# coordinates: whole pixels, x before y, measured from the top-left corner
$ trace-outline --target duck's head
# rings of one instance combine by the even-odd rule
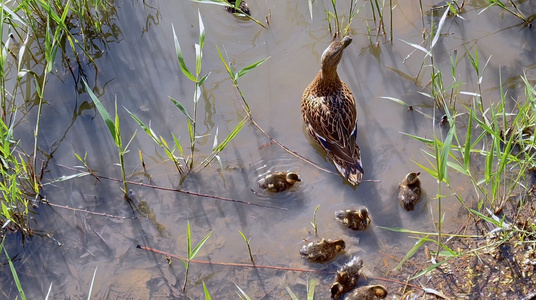
[[[367,219],[369,218],[369,214],[368,209],[363,207],[363,208],[360,209],[360,213],[363,218],[363,219]]]
[[[369,287],[369,289],[373,291],[375,296],[378,298],[382,299],[386,297],[388,293],[386,289],[386,288],[381,285],[374,285]]]
[[[331,243],[334,244],[337,251],[341,251],[341,250],[345,249],[345,244],[344,240],[340,239],[336,240]]]
[[[419,179],[418,177],[420,174],[420,172],[412,172],[407,174],[405,180],[407,183],[408,184],[412,184],[416,183]]]
[[[288,172],[286,175],[286,181],[290,184],[294,184],[295,182],[299,182],[302,180],[299,177],[299,175],[293,172]]]
[[[340,41],[333,41],[323,53],[321,60],[321,67],[323,71],[329,71],[335,69],[335,70],[342,57],[343,51],[352,41],[352,36],[346,36]]]

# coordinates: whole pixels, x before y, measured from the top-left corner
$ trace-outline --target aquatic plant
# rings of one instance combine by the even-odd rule
[[[533,14],[528,17],[526,17],[518,7],[518,5],[512,0],[508,0],[508,3],[512,6],[510,7],[508,6],[500,0],[486,0],[489,4],[490,5],[483,10],[490,8],[488,7],[496,6],[500,7],[503,10],[511,14],[519,19],[523,21],[524,25],[528,27],[532,27],[532,24],[536,16],[536,14]]]
[[[199,3],[208,4],[213,4],[223,6],[227,8],[231,8],[238,12],[239,16],[247,18],[253,21],[259,25],[264,28],[266,28],[266,26],[256,19],[254,18],[249,14],[243,11],[240,7],[242,0],[238,0],[233,4],[226,0],[190,0],[190,1]]]
[[[225,149],[228,144],[241,130],[247,121],[246,117],[235,126],[221,143],[218,138],[218,127],[216,129],[212,151],[203,161],[196,165],[194,163],[194,155],[196,151],[197,131],[197,108],[198,102],[201,97],[201,87],[210,74],[201,77],[202,60],[205,37],[205,30],[200,12],[198,10],[199,22],[199,44],[195,45],[196,52],[195,75],[189,70],[183,56],[179,41],[173,28],[174,39],[177,56],[180,68],[183,74],[190,80],[195,83],[195,88],[193,100],[193,112],[191,115],[182,103],[172,98],[170,99],[178,109],[185,115],[190,141],[190,153],[189,157],[184,157],[183,148],[177,137],[172,133],[174,145],[173,149],[162,136],[158,136],[155,132],[135,115],[129,111],[131,116],[153,140],[159,146],[164,150],[168,158],[173,162],[180,174],[185,175],[189,172],[194,171],[199,171],[207,166],[215,159],[221,162],[218,154]],[[266,60],[265,59],[241,70],[235,74],[237,79],[245,74]],[[180,157],[175,154],[176,150],[180,152]]]
[[[20,296],[21,296],[21,299],[25,300],[26,298],[25,294],[23,289],[13,262],[8,254],[8,253],[4,246],[5,239],[6,238],[2,237],[2,241],[0,244],[0,251],[4,250],[3,251],[7,260],[15,283]]]
[[[117,98],[115,101],[115,119],[112,119],[107,111],[102,104],[98,98],[93,92],[84,80],[84,82],[87,91],[94,103],[97,110],[106,124],[109,131],[113,139],[115,144],[118,149],[119,158],[123,183],[123,187],[122,190],[125,198],[128,198],[128,192],[124,158],[125,154],[129,152],[128,148],[137,133],[135,131],[126,146],[123,146],[120,127],[119,117],[117,109]]]
[[[190,224],[188,220],[187,225],[187,257],[186,261],[182,259],[181,260],[184,266],[186,271],[185,276],[185,280],[183,288],[183,291],[186,291],[186,288],[188,280],[188,275],[189,273],[191,260],[193,260],[196,256],[202,247],[211,235],[213,232],[213,230],[208,233],[192,250]]]
[[[314,299],[315,289],[317,282],[317,280],[313,279],[309,280],[308,278],[307,283],[307,300],[312,300]],[[299,299],[287,285],[286,289],[288,293],[292,300],[297,300]]]
[[[316,205],[313,216],[313,222],[312,220],[311,224],[314,230],[316,236],[318,233],[318,226],[316,220],[318,210],[320,206],[321,205]]]
[[[337,0],[331,0],[331,6],[333,11],[325,10],[327,22],[328,22],[328,28],[331,33],[342,37],[350,34],[350,28],[353,20],[360,12],[362,5],[359,9],[357,5],[357,0],[350,0],[350,6],[348,14],[348,20],[346,26],[344,26],[344,17],[340,16],[337,11]],[[311,20],[312,18],[312,5],[309,1],[309,7],[311,14]],[[332,22],[334,23],[332,26]]]
[[[247,239],[245,235],[239,230],[238,231],[239,233],[246,243],[248,250],[248,254],[249,252],[250,259],[253,265],[255,265],[255,263],[254,258],[253,258],[251,249],[250,244],[250,239]]]

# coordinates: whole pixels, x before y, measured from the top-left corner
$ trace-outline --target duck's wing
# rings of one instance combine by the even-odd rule
[[[347,87],[342,89],[337,93],[324,96],[319,96],[309,95],[303,108],[303,115],[309,134],[325,148],[330,151],[336,156],[350,163],[355,163],[354,152],[356,145],[356,137],[357,133],[356,122],[356,114],[355,101],[350,90]]]

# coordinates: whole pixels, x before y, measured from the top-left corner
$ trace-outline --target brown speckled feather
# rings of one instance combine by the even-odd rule
[[[337,65],[341,58],[343,49],[352,41],[346,37],[342,42],[334,42],[327,48],[322,57],[322,69],[305,90],[301,102],[302,115],[308,133],[324,150],[329,158],[332,159],[338,170],[350,183],[357,185],[361,182],[363,170],[361,166],[360,150],[355,140],[355,133],[357,112],[355,106],[355,100],[349,87],[337,75]]]

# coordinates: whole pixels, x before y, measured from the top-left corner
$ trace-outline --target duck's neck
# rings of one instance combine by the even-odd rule
[[[323,66],[323,67],[319,72],[316,77],[317,85],[320,89],[325,90],[328,92],[331,92],[341,88],[342,84],[337,72],[337,66],[333,67],[327,67]]]

